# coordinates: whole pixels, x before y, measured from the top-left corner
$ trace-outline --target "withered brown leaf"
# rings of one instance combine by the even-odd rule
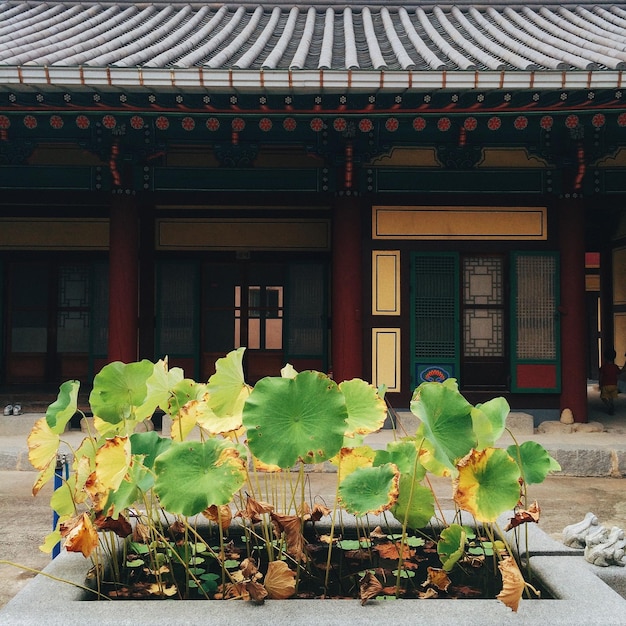
[[[446,571],[440,568],[427,567],[427,571],[428,573],[426,581],[421,585],[425,587],[429,585],[433,585],[442,591],[447,591],[451,583]]]
[[[286,562],[282,561],[271,561],[268,566],[264,584],[270,598],[275,599],[286,599],[295,595],[295,572],[289,568]]]
[[[501,592],[496,597],[516,613],[526,584],[515,560],[511,557],[507,557],[498,562],[498,567],[502,575],[503,585]]]
[[[304,551],[305,540],[302,534],[302,521],[300,517],[295,515],[284,515],[271,513],[271,519],[274,527],[274,531],[277,538],[281,537],[284,532],[287,545],[287,551],[290,555],[299,560],[306,561],[307,557]]]
[[[383,586],[373,573],[367,571],[359,582],[361,605],[365,605],[369,599],[375,598],[383,592]]]
[[[504,531],[508,531],[524,523],[538,523],[539,521],[541,510],[536,500],[527,510],[521,510],[516,512],[513,518],[511,518]]]

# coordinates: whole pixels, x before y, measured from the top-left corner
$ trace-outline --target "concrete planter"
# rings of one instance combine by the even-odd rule
[[[549,537],[532,524],[529,528],[530,563],[535,575],[556,599],[544,600],[522,600],[518,612],[514,613],[497,600],[408,600],[369,602],[363,607],[358,600],[270,600],[260,607],[244,601],[113,601],[85,602],[86,594],[82,590],[41,575],[28,584],[0,613],[0,624],[10,626],[36,623],[61,626],[92,624],[130,625],[155,624],[194,624],[215,622],[224,625],[258,624],[287,625],[313,623],[322,625],[369,624],[377,623],[442,625],[529,624],[597,625],[626,624],[626,600],[590,570],[579,551],[567,548]],[[44,570],[47,575],[82,584],[91,563],[78,554],[64,552]]]

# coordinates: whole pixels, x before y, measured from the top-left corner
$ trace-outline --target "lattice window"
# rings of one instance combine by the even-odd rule
[[[161,316],[159,349],[163,355],[176,355],[193,353],[196,346],[194,331],[195,312],[197,300],[196,296],[195,273],[188,264],[173,264],[163,264],[161,271],[161,281],[159,309]]]
[[[294,265],[289,268],[288,321],[287,348],[289,355],[308,356],[318,356],[323,354],[325,341],[324,324],[326,319],[325,310],[325,290],[324,269],[322,265],[310,264],[312,265]]]
[[[414,296],[414,316],[415,356],[419,358],[455,358],[456,300],[456,257],[443,256],[416,256],[414,266],[415,291]]]
[[[556,304],[555,281],[556,261],[553,256],[529,255],[516,257],[517,291],[516,297],[517,319],[517,332],[516,353],[517,359],[556,359]]]
[[[463,321],[463,352],[465,357],[501,357],[504,353],[503,268],[503,261],[502,257],[486,256],[472,256],[464,258],[463,265],[463,304],[464,308]]]
[[[470,310],[464,311],[464,356],[479,357],[497,357],[502,356],[504,347],[503,324],[503,311],[494,309],[480,310]]]

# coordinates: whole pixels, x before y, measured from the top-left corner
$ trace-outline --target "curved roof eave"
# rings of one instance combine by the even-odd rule
[[[26,87],[43,90],[69,89],[73,90],[92,89],[102,90],[113,89],[152,91],[175,90],[221,93],[289,93],[296,94],[319,93],[362,93],[449,90],[475,90],[486,91],[499,89],[520,90],[528,89],[541,90],[603,89],[622,88],[622,70],[516,71],[451,71],[439,70],[417,71],[410,70],[392,71],[366,70],[244,70],[189,68],[157,69],[153,68],[79,67],[0,66],[0,89],[8,90]]]

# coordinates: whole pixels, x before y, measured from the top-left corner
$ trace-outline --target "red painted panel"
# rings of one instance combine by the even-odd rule
[[[555,389],[557,385],[557,372],[556,365],[546,364],[518,364],[516,369],[517,375],[517,387],[531,389]]]

